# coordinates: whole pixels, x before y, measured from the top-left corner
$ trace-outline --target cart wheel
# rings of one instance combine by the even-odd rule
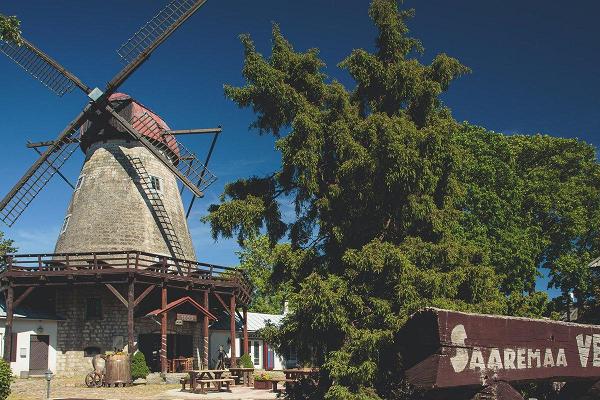
[[[100,386],[102,382],[102,378],[98,373],[94,372],[90,372],[85,378],[85,382],[87,387],[98,387]]]

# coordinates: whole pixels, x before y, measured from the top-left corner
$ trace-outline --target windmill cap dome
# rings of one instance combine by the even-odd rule
[[[178,143],[173,135],[163,135],[164,132],[171,129],[162,118],[151,110],[127,94],[123,93],[114,93],[109,96],[108,100],[112,107],[125,119],[129,121],[141,134],[145,136],[153,142],[165,145],[176,157],[179,153]],[[123,137],[123,135],[129,136],[119,122],[109,115],[104,114],[96,118],[92,118],[84,123],[81,129],[81,144],[84,151],[93,143],[99,140],[104,140],[112,138]],[[143,118],[143,122],[133,123],[131,122]]]

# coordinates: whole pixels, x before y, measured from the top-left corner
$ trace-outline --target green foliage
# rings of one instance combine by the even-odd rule
[[[4,266],[5,264],[4,256],[8,254],[13,253],[17,250],[14,246],[14,242],[12,240],[4,239],[4,234],[0,230],[0,267]]]
[[[293,256],[293,252],[289,244],[277,244],[272,247],[268,237],[264,236],[258,236],[243,242],[244,247],[238,254],[240,261],[239,269],[245,271],[250,280],[253,284],[254,290],[251,303],[249,310],[253,312],[273,314],[281,314],[283,311],[283,305],[289,295],[288,284],[275,285],[271,278],[276,267],[285,265],[289,265],[289,261]]]
[[[242,368],[254,368],[254,365],[251,356],[248,354],[244,354],[239,358],[239,362]]]
[[[251,127],[274,137],[276,149],[281,153],[281,168],[267,176],[241,180],[227,186],[219,204],[211,206],[208,218],[214,237],[236,237],[246,247],[242,258],[265,294],[278,289],[288,293],[293,311],[285,317],[281,327],[268,326],[260,333],[283,354],[296,348],[300,362],[321,366],[320,385],[309,394],[291,394],[293,398],[346,399],[417,398],[401,379],[402,363],[395,337],[410,314],[424,306],[488,313],[539,316],[549,313],[546,294],[534,292],[540,265],[550,269],[553,284],[575,293],[580,301],[594,301],[597,278],[584,265],[600,253],[600,236],[597,232],[600,220],[600,170],[593,147],[578,140],[541,136],[506,136],[454,120],[439,98],[455,79],[469,71],[456,60],[442,53],[426,66],[411,55],[422,50],[420,42],[407,36],[406,21],[414,12],[398,10],[395,0],[373,0],[369,12],[379,32],[374,53],[357,49],[339,65],[352,75],[357,85],[351,92],[322,73],[324,65],[315,49],[297,53],[275,25],[271,55],[264,58],[247,35],[241,37],[245,50],[244,87],[225,86],[226,95],[241,107],[254,109],[256,118]],[[281,202],[292,198],[296,215],[287,225],[281,219]],[[290,244],[277,244],[286,235]],[[265,230],[268,238],[255,239]]]
[[[11,392],[11,385],[14,379],[11,368],[10,369],[10,364],[3,360],[0,360],[0,400],[7,399]]]
[[[150,374],[150,370],[146,362],[144,354],[140,351],[136,351],[132,356],[131,365],[131,375],[133,380],[141,378],[144,379]]]
[[[8,17],[0,14],[0,40],[11,41],[19,43],[21,40],[20,21],[14,16]]]

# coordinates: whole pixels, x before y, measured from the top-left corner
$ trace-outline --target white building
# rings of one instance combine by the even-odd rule
[[[257,332],[268,324],[279,325],[285,315],[254,313],[248,311],[248,335],[249,339],[248,348],[256,369],[275,370],[281,370],[296,367],[297,362],[295,354],[281,355],[276,353],[262,337]],[[221,344],[227,352],[230,357],[231,355],[230,351],[229,318],[221,318],[210,327],[209,347],[210,349],[210,368],[215,367],[217,360],[218,349]],[[239,358],[243,353],[243,334],[241,321],[236,316],[236,351]]]
[[[11,369],[16,376],[25,377],[31,375],[42,375],[49,369],[56,373],[57,324],[61,318],[53,315],[17,307],[14,314],[13,324]],[[5,327],[6,315],[4,303],[0,303],[0,357],[3,357],[5,334]]]

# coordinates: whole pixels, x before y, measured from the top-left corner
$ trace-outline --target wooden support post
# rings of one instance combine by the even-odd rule
[[[31,293],[35,288],[35,286],[30,286],[15,300],[14,301],[13,308],[17,308]]]
[[[14,309],[13,305],[14,297],[14,288],[10,282],[6,292],[5,306],[6,304],[6,320],[5,324],[4,347],[4,360],[10,363],[11,357],[11,352],[13,347],[12,342],[13,337],[12,332]]]
[[[203,356],[202,360],[203,368],[209,369],[209,317],[205,314],[203,317],[203,326],[202,330],[203,340]],[[207,310],[209,310],[209,293],[207,289],[203,293],[203,307]]]
[[[230,300],[230,323],[231,353],[230,360],[231,358],[231,366],[232,368],[237,366],[236,345],[236,330],[235,317],[236,301],[235,296],[236,295],[232,294]]]
[[[160,352],[161,366],[161,372],[166,373],[168,369],[167,350],[167,326],[168,320],[166,311],[161,316],[161,348]],[[166,285],[162,285],[161,302],[161,308],[165,309],[167,305],[167,289]]]
[[[249,349],[248,344],[248,322],[247,307],[244,307],[243,310],[243,354],[248,354]]]
[[[134,319],[135,297],[135,280],[131,277],[129,281],[127,306],[128,312],[128,350],[129,354],[133,354],[135,350],[134,345]]]

